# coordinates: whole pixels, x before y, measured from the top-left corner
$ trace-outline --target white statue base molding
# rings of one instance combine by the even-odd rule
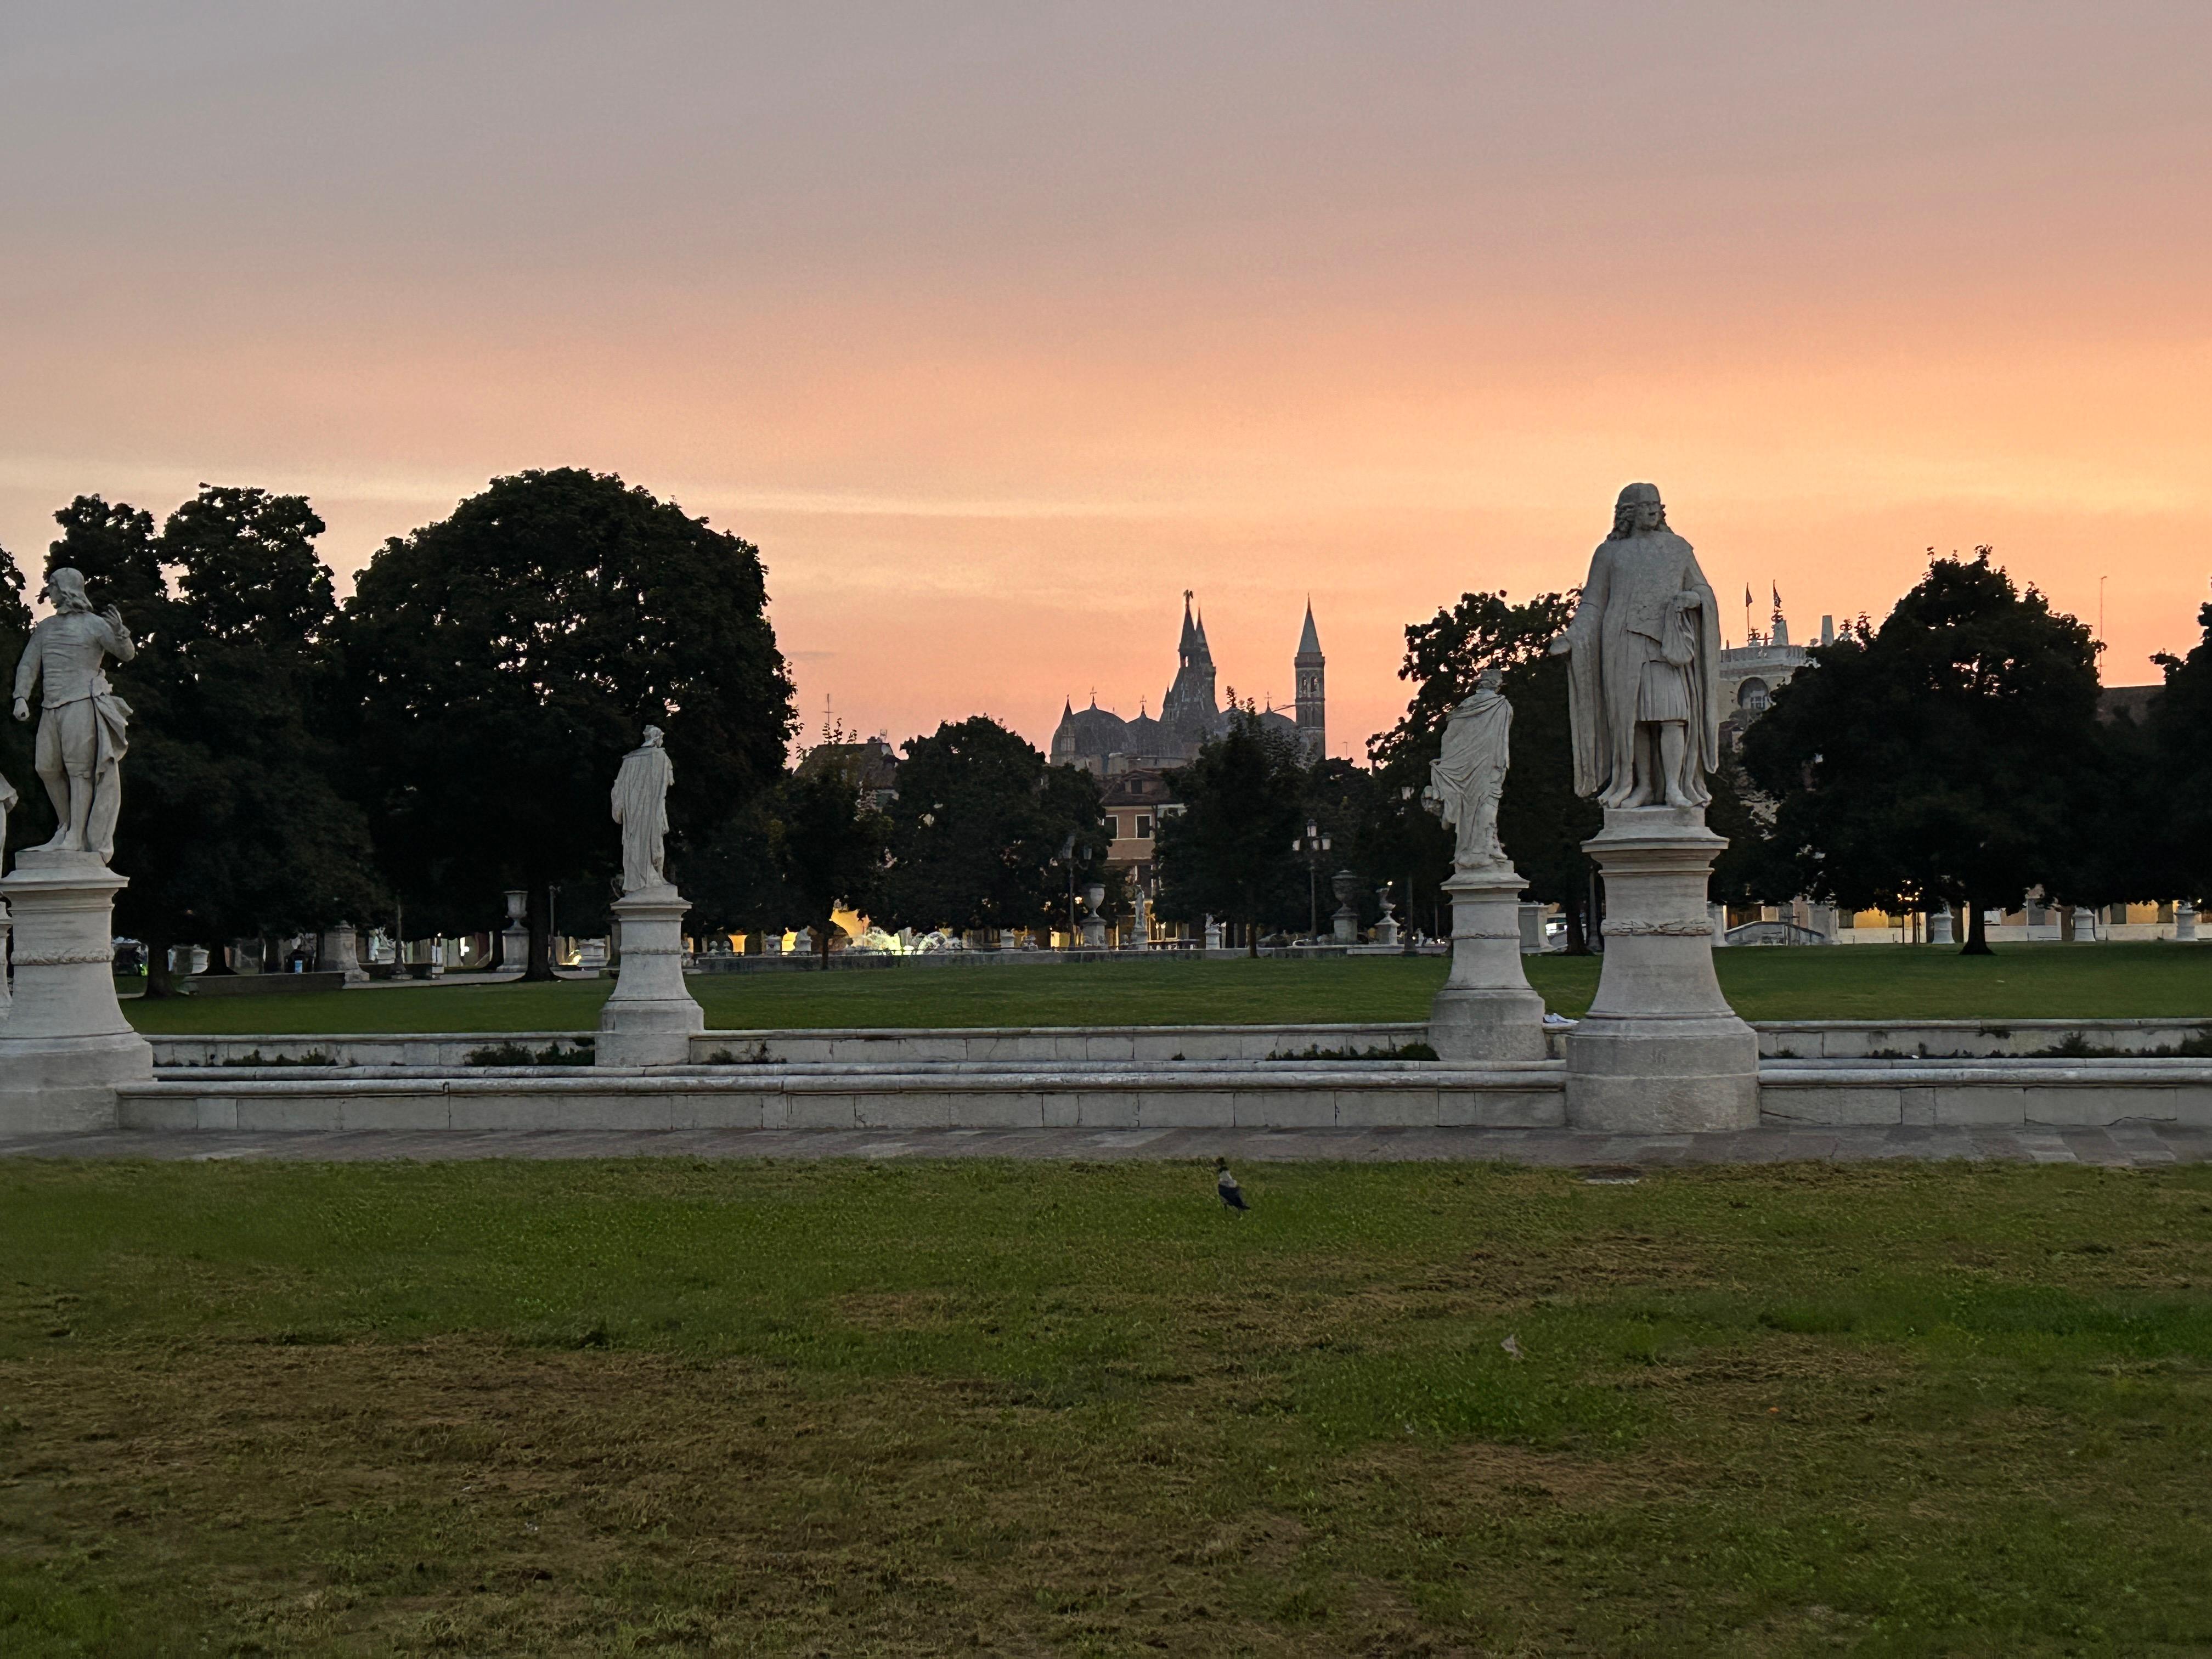
[[[112,897],[128,884],[94,854],[31,849],[18,854],[16,870],[0,884],[14,924],[14,1000],[0,1031],[0,1133],[59,1132],[112,1128],[118,1124],[117,1085],[152,1077],[152,1049],[124,1018],[112,981]]]
[[[1711,862],[1728,843],[1705,826],[1703,810],[1662,807],[1607,809],[1603,830],[1584,845],[1603,874],[1607,900],[1602,967],[1595,999],[1567,1041],[1565,1111],[1570,1127],[1644,1134],[1755,1127],[1759,1120],[1757,1036],[1723,1000],[1715,973],[1707,895]]]
[[[1519,897],[1527,884],[1510,863],[1476,869],[1459,869],[1442,884],[1453,903],[1452,962],[1445,983],[1431,1004],[1429,1042],[1443,1060],[1540,1060],[1548,1057],[1542,998],[1528,985],[1522,965]]]
[[[611,907],[619,924],[622,945],[617,982],[602,1009],[595,1048],[595,1064],[614,1066],[683,1065],[690,1060],[690,1037],[704,1030],[703,1012],[684,982],[682,923],[690,906],[672,885],[664,883],[630,892]]]

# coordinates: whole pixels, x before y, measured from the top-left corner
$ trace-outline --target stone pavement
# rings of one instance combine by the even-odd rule
[[[908,1130],[354,1131],[277,1133],[131,1130],[0,1139],[0,1158],[257,1159],[320,1162],[644,1157],[789,1158],[996,1158],[1059,1160],[1209,1159],[1219,1154],[1241,1161],[1496,1161],[1550,1167],[1747,1164],[1906,1158],[2081,1164],[2126,1168],[2212,1161],[2212,1129],[2132,1122],[2107,1127],[2033,1130],[1915,1127],[1765,1127],[1733,1133],[1638,1136],[1540,1129],[1437,1128],[1318,1129],[958,1129]]]

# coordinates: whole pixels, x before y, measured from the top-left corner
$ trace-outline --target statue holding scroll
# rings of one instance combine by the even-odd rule
[[[1443,731],[1439,758],[1431,765],[1431,781],[1424,799],[1455,832],[1455,870],[1474,870],[1501,866],[1507,862],[1497,830],[1498,806],[1508,767],[1512,705],[1501,695],[1501,673],[1494,665],[1481,672],[1477,690],[1452,710]]]
[[[641,747],[625,755],[611,792],[611,817],[621,826],[623,864],[623,889],[625,895],[667,884],[665,872],[665,839],[668,827],[665,800],[673,772],[659,727],[647,726]]]
[[[1620,491],[1612,535],[1596,549],[1575,616],[1550,651],[1571,654],[1570,695],[1576,792],[1610,808],[1655,806],[1702,808],[1711,798],[1704,779],[1719,763],[1718,621],[1715,598],[1689,544],[1668,529],[1659,491],[1650,483],[1633,483]]]

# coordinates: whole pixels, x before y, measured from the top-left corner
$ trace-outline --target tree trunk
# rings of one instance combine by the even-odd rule
[[[1248,921],[1244,926],[1246,930],[1248,957],[1255,960],[1257,957],[1258,930],[1256,923]]]
[[[527,913],[530,940],[528,962],[522,977],[525,981],[551,981],[556,978],[552,963],[550,924],[550,895],[547,884],[534,882],[530,884]]]
[[[175,998],[183,994],[177,988],[175,978],[169,967],[171,943],[167,940],[149,939],[143,941],[147,953],[147,987],[143,994],[149,999]]]
[[[1571,903],[1564,907],[1566,924],[1566,938],[1565,953],[1572,956],[1587,956],[1590,954],[1583,908],[1579,904]]]
[[[819,959],[818,971],[828,972],[830,953],[830,931],[835,926],[834,920],[824,919],[815,927],[815,943]]]
[[[1968,903],[1968,922],[1966,939],[1960,951],[1961,955],[1988,956],[1995,954],[1987,939],[1985,914],[1987,907],[1970,900]]]

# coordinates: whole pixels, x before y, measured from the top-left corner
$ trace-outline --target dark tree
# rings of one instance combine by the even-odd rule
[[[797,906],[799,918],[811,932],[823,968],[828,968],[834,912],[840,908],[865,911],[873,905],[880,890],[890,828],[887,820],[861,800],[858,781],[844,766],[829,765],[797,771],[778,790],[771,828],[772,843],[786,889]]]
[[[361,574],[343,625],[362,792],[382,866],[414,915],[452,932],[496,925],[500,892],[519,887],[530,892],[531,977],[550,977],[550,889],[563,884],[562,914],[598,920],[617,871],[618,842],[607,795],[620,760],[650,722],[664,728],[676,775],[669,802],[671,877],[781,774],[793,721],[791,686],[767,616],[764,572],[756,548],[612,476],[564,468],[500,478],[442,521],[387,543]]]
[[[1075,768],[1051,765],[1026,740],[986,717],[975,716],[907,742],[890,810],[890,861],[881,898],[887,927],[1011,929],[1048,927],[1063,904],[1067,871],[1055,858],[1071,835],[1090,853],[1075,871],[1079,886],[1103,879],[1106,834],[1096,779]]]
[[[44,789],[33,772],[33,724],[0,720],[0,776],[15,787],[19,798],[9,811],[7,837],[8,849],[36,845],[52,835],[55,820]],[[11,676],[22,652],[34,619],[24,598],[25,578],[10,554],[0,548],[0,667]]]
[[[1465,594],[1454,608],[1406,629],[1407,648],[1399,677],[1415,682],[1415,693],[1399,724],[1370,743],[1380,804],[1398,803],[1393,853],[1414,863],[1416,913],[1440,916],[1449,912],[1440,886],[1450,872],[1453,838],[1439,825],[1425,830],[1412,819],[1451,710],[1474,692],[1482,670],[1495,665],[1504,672],[1503,690],[1512,704],[1511,763],[1499,807],[1500,841],[1537,902],[1559,904],[1567,918],[1569,951],[1586,951],[1593,867],[1581,845],[1602,827],[1602,810],[1573,793],[1565,659],[1547,656],[1546,648],[1572,617],[1574,595],[1546,592],[1516,605],[1502,592]]]
[[[1911,908],[1942,899],[1970,917],[1966,953],[1988,954],[1984,910],[2014,907],[2033,885],[2062,893],[2083,868],[2082,830],[2094,820],[2101,764],[2095,645],[2077,619],[2052,611],[2037,589],[2019,590],[1982,547],[1974,559],[1937,558],[1876,631],[1855,631],[1814,652],[1744,735],[1741,759],[1750,781],[1775,803],[1773,846],[1793,890],[1856,908]]]
[[[149,514],[86,496],[56,514],[64,532],[51,548],[48,570],[71,565],[85,573],[94,605],[116,603],[140,648],[132,663],[111,665],[110,675],[133,712],[115,863],[131,880],[117,903],[118,922],[148,944],[149,995],[167,993],[167,953],[173,942],[204,942],[219,966],[230,938],[308,930],[371,915],[380,901],[360,810],[336,787],[343,759],[318,711],[328,706],[332,666],[329,635],[336,616],[330,575],[313,547],[324,526],[304,499],[251,489],[205,486],[154,535]]]
[[[1305,912],[1305,874],[1291,847],[1304,830],[1308,778],[1295,738],[1266,728],[1249,707],[1232,712],[1225,735],[1204,745],[1191,763],[1166,775],[1167,784],[1184,811],[1162,820],[1158,831],[1158,912],[1164,918],[1194,921],[1206,913],[1247,926],[1249,954],[1255,955],[1261,926]]]
[[[2212,900],[2212,604],[2198,611],[2203,636],[2185,658],[2160,655],[2166,686],[2153,703],[2145,741],[2134,767],[2122,766],[2128,775],[2145,779],[2153,800],[2145,801],[2138,822],[2156,825],[2158,897],[2185,894],[2200,905]]]

